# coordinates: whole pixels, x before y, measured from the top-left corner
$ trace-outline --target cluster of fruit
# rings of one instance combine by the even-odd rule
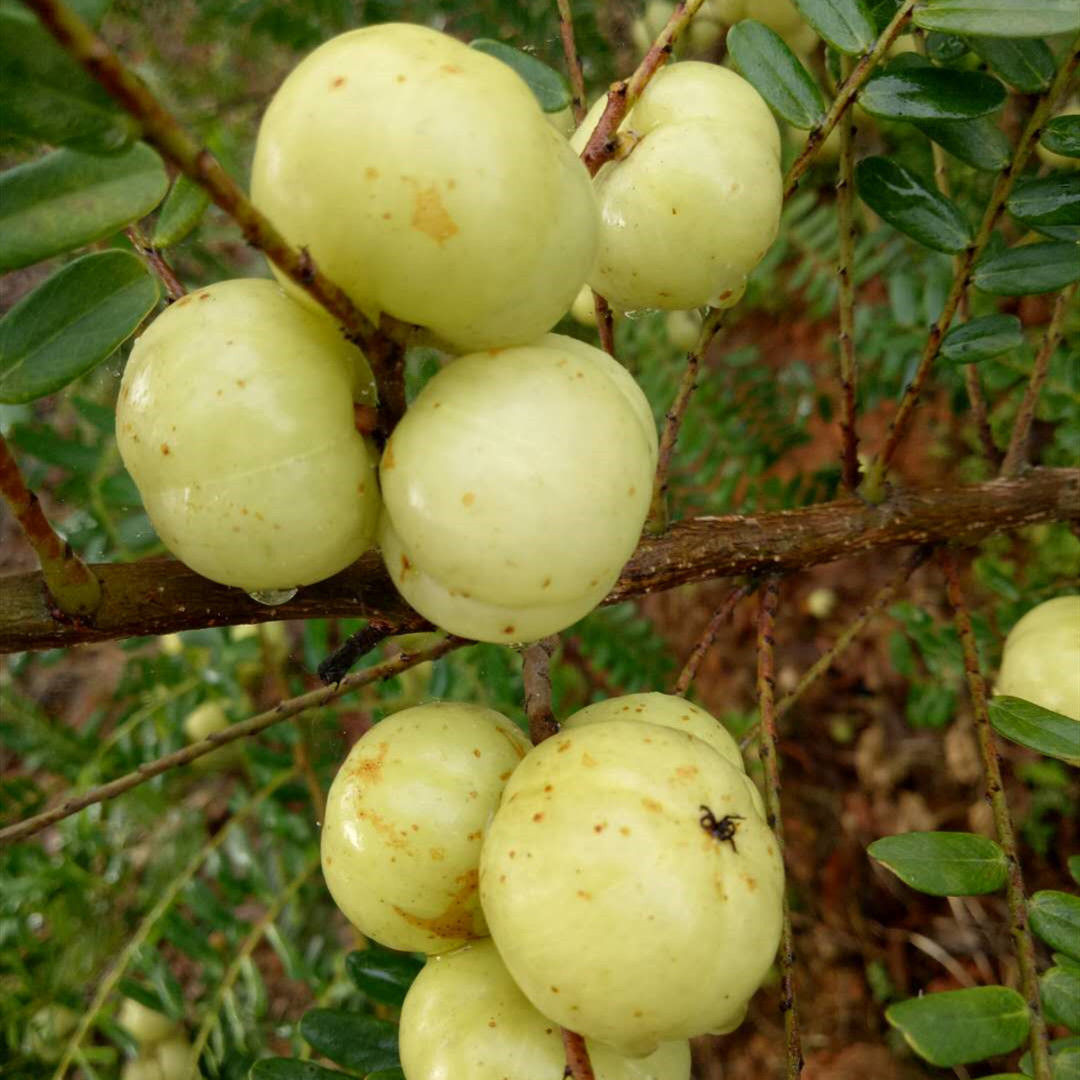
[[[403,710],[376,725],[355,744],[331,786],[322,836],[324,878],[339,908],[364,935],[388,947],[425,953],[430,958],[403,1002],[400,1030],[400,1057],[408,1080],[443,1078],[560,1080],[565,1061],[559,1026],[584,1035],[599,1080],[686,1080],[690,1070],[689,1037],[734,1030],[772,963],[781,931],[783,868],[758,791],[745,773],[737,745],[713,716],[678,697],[649,693],[610,699],[578,711],[552,737],[534,748],[510,719],[483,707],[441,701]]]
[[[586,282],[622,310],[732,305],[777,231],[781,194],[777,126],[761,97],[736,74],[703,62],[674,65],[656,76],[620,128],[621,154],[592,181],[578,156],[598,116],[599,102],[570,143],[548,122],[525,83],[508,65],[437,31],[388,23],[344,34],[317,49],[286,78],[262,120],[254,161],[251,193],[258,207],[376,322],[383,313],[422,327],[456,357],[426,384],[381,451],[357,428],[355,406],[375,406],[377,393],[366,359],[291,281],[241,280],[214,284],[173,303],[136,342],[124,375],[116,417],[119,450],[164,544],[196,572],[272,602],[344,568],[377,542],[394,582],[411,605],[439,626],[469,638],[506,643],[536,639],[576,622],[605,596],[638,541],[649,503],[658,445],[651,409],[632,377],[606,354],[580,341],[549,333]]]

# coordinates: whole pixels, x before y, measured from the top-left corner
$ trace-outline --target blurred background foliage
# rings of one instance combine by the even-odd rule
[[[357,975],[344,958],[364,945],[336,912],[311,861],[320,833],[314,785],[324,790],[352,740],[386,714],[434,696],[481,702],[523,722],[520,656],[512,650],[479,644],[370,687],[244,744],[205,767],[176,770],[62,822],[42,839],[0,849],[0,1078],[34,1080],[48,1074],[71,1032],[46,1026],[55,1004],[81,1015],[105,971],[117,974],[74,1061],[88,1080],[114,1078],[136,1045],[116,1019],[120,999],[132,996],[206,1037],[202,1076],[241,1079],[262,1055],[312,1056],[298,1019],[312,1005],[393,1020],[396,1004]],[[834,497],[839,479],[834,421],[838,242],[831,165],[818,164],[785,210],[780,238],[757,271],[712,355],[682,431],[672,470],[673,517],[795,508]],[[94,649],[9,656],[0,667],[0,826],[32,814],[69,789],[92,786],[184,745],[183,721],[201,703],[218,702],[231,720],[314,686],[316,665],[361,624],[344,619],[200,631]],[[298,56],[343,29],[388,20],[420,21],[463,37],[499,37],[562,69],[556,7],[547,0],[483,0],[465,7],[451,0],[115,0],[102,29],[162,98],[245,180],[260,111]],[[798,728],[827,747],[824,773],[793,793],[815,835],[795,835],[794,907],[800,930],[821,921],[817,878],[799,875],[799,858],[812,860],[840,809],[815,810],[832,782],[872,790],[850,744],[881,723],[901,740],[952,727],[966,706],[959,646],[934,589],[924,584],[890,608],[869,646],[797,716]],[[26,406],[0,406],[0,429],[16,448],[27,478],[75,548],[92,561],[127,560],[163,552],[115,451],[113,409],[124,352],[60,394]],[[951,262],[894,231],[859,203],[856,260],[859,409],[867,435],[880,437],[885,411],[914,371],[927,327],[939,313],[951,278]],[[718,593],[684,589],[681,608],[649,601],[598,610],[566,633],[552,668],[556,715],[615,692],[667,688]],[[1033,604],[1080,582],[1080,542],[1065,526],[1044,526],[987,542],[974,564],[976,629],[984,661],[993,670],[1004,632]],[[906,481],[976,480],[990,475],[971,425],[961,369],[940,364],[914,450],[896,466]],[[1077,782],[1062,766],[1028,757],[1021,762],[1018,812],[1027,854],[1052,881],[1075,834]],[[1080,456],[1080,310],[1072,309],[1040,403],[1036,432],[1039,461],[1074,465]],[[617,345],[661,420],[681,379],[683,354],[661,313],[643,312],[618,324]],[[264,263],[215,208],[171,254],[181,278],[192,287],[229,277],[267,274]],[[624,0],[574,1],[575,25],[591,94],[625,71],[630,52],[625,30],[637,11]],[[785,644],[801,659],[837,622],[806,607],[811,585],[828,590],[853,614],[876,579],[868,567],[806,576],[784,599]],[[752,633],[743,619],[697,691],[738,734],[753,721]],[[900,993],[898,969],[880,943],[846,959],[872,1009],[845,1022],[848,1040],[888,1041],[878,1006]],[[1038,339],[1029,333],[1025,347],[979,365],[999,446],[1007,438]],[[911,125],[876,123],[860,119],[859,145],[933,175],[929,141]],[[993,177],[951,159],[953,195],[974,219]],[[923,758],[904,782],[939,823],[951,815],[931,797],[939,764]],[[56,259],[2,279],[0,306],[6,309],[59,265]],[[0,518],[0,573],[30,567],[9,519]],[[439,368],[439,355],[418,349],[409,360],[410,395]],[[1034,328],[1047,321],[1046,306],[1035,297],[1008,307]],[[10,166],[38,150],[0,132],[0,157]],[[768,1054],[741,1036],[749,1077]],[[370,666],[402,647],[392,639],[361,662]],[[983,296],[972,314],[1002,310],[1002,302]],[[567,320],[557,329],[589,339],[591,332]],[[1015,131],[1022,102],[1004,120]],[[128,247],[121,234],[103,246]]]

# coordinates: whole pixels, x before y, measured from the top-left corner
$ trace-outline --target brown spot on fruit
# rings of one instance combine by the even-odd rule
[[[412,565],[408,557],[402,554],[401,559],[401,571],[402,575],[406,574],[411,569]]]
[[[586,752],[582,754],[581,762],[584,767],[595,767],[598,763],[596,759]]]
[[[381,469],[385,470],[393,468],[395,464],[391,441],[388,441],[385,446],[380,465]]]
[[[607,826],[607,822],[602,822],[594,825],[593,830],[595,833],[600,834],[605,830]]]
[[[462,495],[462,503],[467,507],[473,505],[476,497],[473,492],[467,492]]]
[[[379,742],[375,757],[360,757],[352,766],[353,778],[363,785],[373,785],[379,783],[382,778],[382,768],[388,754],[389,746],[387,742]]]
[[[557,752],[562,753],[566,752],[572,745],[570,740],[564,740],[558,744]]]
[[[343,86],[346,82],[345,76],[337,76],[332,79],[330,85],[331,89],[337,89]]]
[[[378,169],[372,166],[367,166],[364,171],[365,178],[369,180],[376,180],[379,176]]]
[[[450,74],[459,74],[463,73],[463,68],[455,64],[443,64],[440,68],[441,71]]]
[[[503,628],[503,633],[508,635],[512,635],[515,631],[515,626],[511,625],[508,625]]]
[[[163,442],[160,447],[161,453],[167,457],[170,453],[170,448],[167,443]]]
[[[414,198],[414,205],[411,223],[412,227],[424,233],[441,246],[448,240],[459,232],[459,228],[447,210],[435,186],[431,186],[416,192]]]
[[[542,588],[544,589],[548,588],[551,584],[551,578],[546,576],[542,583]]]
[[[577,890],[577,896],[585,900],[591,900],[593,896],[589,892],[582,890]]]
[[[431,917],[422,916],[394,905],[394,911],[410,925],[429,932],[441,938],[469,938],[475,936],[478,929],[476,925],[477,907],[473,900],[477,890],[478,870],[472,869],[457,878],[463,884],[451,897],[445,909]]]
[[[434,847],[429,850],[430,858],[434,861],[445,861],[445,850],[438,847]]]
[[[663,808],[661,803],[649,797],[644,797],[642,800],[642,805],[648,810],[652,812],[661,812]]]
[[[619,828],[620,835],[627,836],[631,835],[631,831],[627,826],[623,826]]]
[[[537,823],[541,822],[544,818],[543,812],[536,812],[532,817],[533,822]]]

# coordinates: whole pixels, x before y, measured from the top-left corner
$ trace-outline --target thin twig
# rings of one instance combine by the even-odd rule
[[[536,745],[558,732],[558,725],[552,710],[552,692],[550,674],[550,660],[559,643],[558,637],[553,635],[529,645],[523,651],[523,676],[525,695],[525,709],[529,724],[530,739]]]
[[[228,839],[233,828],[248,817],[262,802],[286,783],[295,778],[296,770],[290,769],[277,776],[252,797],[246,804],[233,814],[222,828],[198,850],[185,867],[168,881],[154,905],[125,943],[114,964],[98,984],[91,1003],[83,1013],[78,1025],[68,1041],[52,1080],[64,1080],[69,1066],[78,1049],[91,1028],[98,1013],[157,923],[194,876],[207,858]]]
[[[1041,390],[1045,381],[1051,359],[1063,334],[1064,317],[1070,301],[1077,291],[1077,283],[1058,293],[1050,321],[1035,359],[1027,389],[1019,410],[1000,472],[1001,477],[1012,478],[1019,474],[1027,458],[1030,430]]]
[[[192,1080],[200,1075],[198,1063],[213,1028],[218,1021],[223,1001],[239,974],[243,965],[249,958],[270,927],[280,916],[285,907],[320,866],[319,852],[315,852],[296,876],[274,898],[264,913],[254,925],[232,958],[224,973],[195,1036],[183,1080]]]
[[[317,672],[319,678],[324,684],[331,685],[341,682],[355,663],[372,650],[389,636],[432,629],[431,624],[418,615],[416,625],[405,626],[387,623],[379,620],[372,620],[351,635],[328,657],[318,665]]]
[[[685,697],[696,675],[701,662],[713,644],[721,627],[730,620],[739,602],[753,592],[756,586],[752,584],[744,584],[733,591],[722,606],[714,614],[709,621],[705,630],[686,661],[674,685],[672,694]]]
[[[1050,1080],[1050,1065],[1046,1027],[1040,1002],[1034,945],[1028,925],[1027,902],[1011,817],[1003,785],[998,754],[989,715],[986,684],[981,672],[973,628],[961,587],[955,557],[949,549],[942,549],[940,557],[946,580],[949,601],[954,610],[955,622],[963,650],[965,673],[972,703],[980,754],[986,786],[986,796],[992,808],[998,842],[1005,854],[1008,865],[1006,889],[1010,918],[1010,932],[1014,942],[1020,974],[1021,990],[1030,1011],[1029,1039],[1035,1080]]]
[[[854,320],[855,299],[854,274],[856,228],[854,221],[854,144],[856,129],[851,111],[840,127],[840,149],[836,190],[836,202],[839,236],[839,294],[838,298],[840,379],[841,383],[840,422],[843,443],[842,456],[842,476],[845,487],[853,493],[858,489],[859,479],[858,440],[855,421],[857,368],[855,355]],[[852,59],[844,56],[841,70],[845,78],[851,77]]]
[[[594,291],[594,307],[601,348],[611,356],[616,359],[614,335],[614,316],[612,310],[605,297]]]
[[[578,1034],[562,1028],[562,1037],[566,1055],[568,1075],[573,1080],[597,1080],[590,1061],[584,1037]]]
[[[618,149],[616,134],[620,125],[652,77],[669,58],[677,40],[705,0],[680,0],[665,26],[629,79],[616,82],[610,87],[606,106],[581,155],[583,161],[591,176],[595,176],[601,167],[614,157]]]
[[[841,84],[836,97],[819,126],[810,132],[805,145],[790,167],[784,181],[784,196],[785,200],[795,191],[801,178],[846,110],[851,106],[858,92],[867,81],[877,64],[903,30],[915,5],[916,0],[905,0],[878,39],[873,48],[858,61],[848,78]]]
[[[161,282],[165,289],[168,301],[172,303],[186,295],[186,290],[162,252],[151,244],[136,224],[131,224],[125,231],[135,250]]]
[[[757,692],[761,729],[760,755],[765,771],[765,801],[768,823],[775,835],[780,857],[784,859],[785,845],[781,808],[781,787],[777,749],[777,719],[775,707],[775,621],[779,600],[779,580],[772,576],[765,583],[760,595],[757,641]],[[789,905],[785,888],[783,902],[783,921],[779,957],[781,980],[781,1008],[784,1018],[787,1053],[787,1080],[798,1080],[802,1070],[803,1060],[794,985],[794,971],[795,959]]]
[[[1051,86],[1038,102],[1030,117],[1010,162],[998,176],[978,230],[972,243],[960,256],[954,279],[941,314],[931,330],[916,372],[905,390],[896,412],[890,421],[883,450],[869,468],[863,490],[868,499],[875,502],[882,497],[885,472],[904,435],[931,368],[938,355],[941,344],[967,288],[975,265],[987,245],[1015,182],[1030,157],[1048,115],[1063,93],[1080,59],[1080,37],[1077,37],[1064,58]]]
[[[572,96],[571,105],[575,125],[579,125],[584,119],[587,111],[586,100],[586,92],[582,68],[575,41],[572,12],[569,0],[556,0],[560,18],[560,33],[564,51]]]
[[[0,492],[38,558],[45,586],[56,606],[64,615],[76,618],[92,615],[101,602],[101,587],[98,578],[54,529],[46,517],[36,496],[27,486],[16,461],[5,439],[0,434]]]
[[[661,533],[666,529],[668,521],[666,498],[668,492],[670,464],[677,438],[691,398],[703,360],[726,315],[726,309],[709,309],[704,318],[697,341],[687,356],[687,363],[674,400],[665,417],[665,425],[659,441],[658,460],[646,530],[653,534]]]
[[[264,253],[274,265],[327,309],[344,327],[352,340],[363,347],[380,387],[385,382],[387,367],[411,337],[409,328],[386,316],[377,328],[352,302],[346,293],[322,273],[306,250],[293,248],[279,230],[253,204],[209,150],[188,134],[141,80],[126,68],[118,56],[92,28],[61,0],[23,0],[70,56],[104,87],[141,126],[143,138],[200,187],[239,225],[247,242]]]
[[[275,724],[332,701],[353,689],[390,677],[419,663],[436,659],[468,643],[462,639],[450,637],[428,649],[412,653],[403,653],[380,664],[345,678],[333,686],[321,688],[277,704],[274,708],[221,730],[180,750],[142,764],[133,772],[79,795],[70,797],[51,809],[0,830],[0,845],[22,840],[90,806],[116,797],[166,771],[188,763],[230,742],[256,734]]]

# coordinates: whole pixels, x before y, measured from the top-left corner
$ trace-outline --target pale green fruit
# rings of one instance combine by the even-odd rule
[[[618,310],[685,310],[702,306],[730,307],[743,295],[748,275],[776,238],[782,197],[779,131],[769,109],[751,85],[732,72],[713,64],[690,61],[668,66],[654,77],[619,129],[632,143],[627,155],[603,166],[594,181],[601,207],[600,249],[588,283]],[[598,101],[570,143],[580,150],[589,138],[604,106]]]
[[[573,112],[572,107],[568,106],[556,112],[544,112],[544,119],[561,135],[568,140],[575,128]]]
[[[26,1052],[31,1056],[47,1062],[59,1060],[65,1038],[74,1030],[79,1020],[78,1014],[68,1007],[58,1004],[51,1004],[42,1007],[33,1014],[27,1026],[24,1042]]]
[[[838,602],[837,594],[832,588],[820,587],[811,591],[806,600],[806,608],[809,614],[818,619],[827,619],[834,611]]]
[[[665,331],[671,345],[680,350],[688,352],[694,348],[697,343],[702,324],[702,318],[700,312],[695,309],[688,311],[674,311],[668,312],[665,318]]]
[[[319,267],[373,317],[384,311],[407,322],[423,325],[459,351],[523,343],[548,330],[566,311],[594,261],[598,214],[586,169],[545,117],[525,83],[506,64],[426,27],[389,23],[352,31],[326,42],[294,69],[274,97],[261,123],[252,170],[252,198],[294,245],[308,248]]]
[[[192,1047],[185,1035],[177,1035],[156,1045],[153,1050],[153,1056],[160,1070],[162,1080],[186,1080],[191,1062]]]
[[[1006,637],[1000,671],[995,689],[998,694],[1018,697],[1080,721],[1080,594],[1054,598],[1039,605],[1025,614],[1013,627]]]
[[[154,1058],[139,1057],[125,1063],[120,1075],[121,1080],[165,1080],[159,1062]]]
[[[183,731],[189,743],[197,742],[229,726],[229,721],[222,705],[216,701],[204,703],[187,715],[183,723]],[[236,744],[232,743],[211,751],[195,759],[191,764],[196,770],[205,771],[228,768],[238,760],[239,750]]]
[[[775,31],[797,53],[805,53],[814,47],[819,39],[817,34],[804,19],[791,0],[745,0],[745,17],[757,20]]]
[[[372,449],[355,428],[353,402],[372,403],[374,389],[368,364],[326,315],[294,304],[271,280],[226,281],[191,293],[165,310],[136,342],[124,373],[117,409],[117,446],[162,541],[185,564],[209,579],[249,591],[289,589],[321,580],[343,569],[372,545],[379,504]]]
[[[840,125],[838,124],[830,132],[823,143],[819,145],[817,152],[817,162],[833,164],[839,160],[841,145]],[[788,128],[792,144],[799,153],[806,147],[809,136],[809,131],[797,128]],[[841,124],[848,122],[846,118],[841,120]]]
[[[338,907],[362,934],[390,948],[431,953],[446,951],[487,933],[477,894],[477,873],[482,834],[508,778],[528,750],[529,741],[511,721],[493,710],[469,704],[435,702],[399,711],[370,729],[353,747],[331,785],[321,843],[322,866],[326,883]]]
[[[593,290],[587,285],[583,285],[573,303],[570,309],[570,314],[579,324],[589,327],[594,328],[598,325],[595,308],[595,300]]]
[[[637,544],[648,508],[657,447],[655,427],[646,399],[630,375],[604,352],[568,337],[547,335],[532,346],[473,354],[454,361],[429,381],[388,440],[380,467],[385,510],[379,541],[389,572],[407,601],[438,626],[457,634],[488,641],[517,642],[556,632],[580,618],[604,597]]]
[[[173,1036],[179,1031],[179,1025],[163,1014],[148,1008],[132,998],[124,998],[117,1019],[118,1023],[129,1032],[139,1046],[144,1049]]]
[[[517,1080],[564,1080],[565,1054],[559,1027],[536,1011],[512,980],[491,941],[481,941],[444,955],[432,957],[409,989],[402,1008],[399,1036],[401,1062],[407,1080]],[[647,1058],[628,1059],[599,1044],[586,1043],[597,1080],[689,1080],[691,1062],[688,1042],[668,1042]]]
[[[630,1056],[651,1053],[661,1042],[730,1030],[741,1021],[746,1004],[770,968],[781,933],[783,870],[775,838],[760,815],[743,773],[697,737],[654,724],[612,720],[563,731],[533,749],[511,777],[485,838],[480,867],[480,898],[494,942],[515,981],[541,1014]],[[733,814],[731,840],[720,839],[702,825],[703,806],[718,822]]]
[[[703,7],[712,18],[725,25],[732,25],[746,16],[746,0],[705,0]]]
[[[1050,168],[1059,169],[1080,169],[1080,158],[1059,154],[1046,148],[1041,142],[1036,144],[1036,152],[1041,161]],[[1080,115],[1080,103],[1075,102],[1070,104],[1055,114],[1055,118],[1059,116]]]

